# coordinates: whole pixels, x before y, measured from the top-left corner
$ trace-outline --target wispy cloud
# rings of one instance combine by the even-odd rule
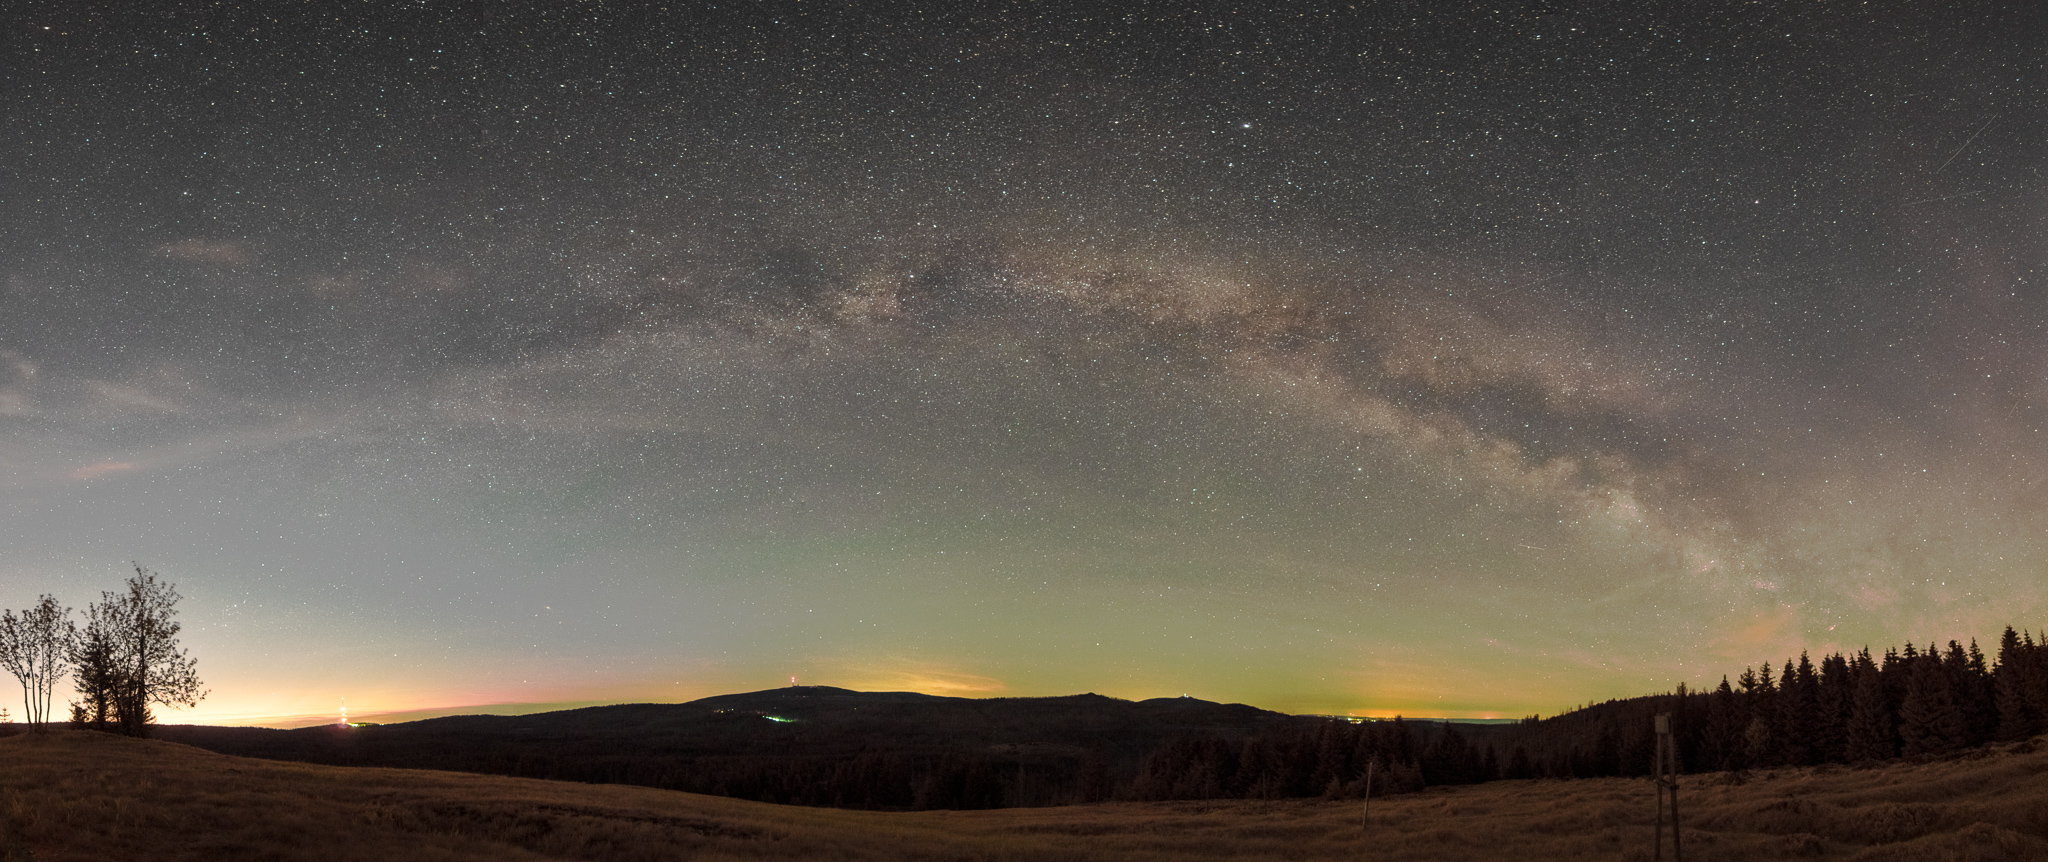
[[[86,465],[73,470],[70,474],[71,478],[78,480],[89,480],[106,474],[131,471],[136,469],[142,465],[131,461],[115,461],[109,460]]]
[[[244,266],[254,260],[255,254],[246,244],[230,241],[212,240],[201,238],[189,238],[159,246],[154,250],[157,254],[179,260],[218,267],[229,268]]]

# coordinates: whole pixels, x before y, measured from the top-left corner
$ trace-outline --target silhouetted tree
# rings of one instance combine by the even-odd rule
[[[1413,733],[1401,716],[1396,715],[1388,728],[1383,744],[1388,751],[1392,763],[1409,763],[1417,760],[1417,746]]]
[[[1777,687],[1772,678],[1772,670],[1769,662],[1765,662],[1758,671],[1753,672],[1746,668],[1740,680],[1747,705],[1746,713],[1748,718],[1743,735],[1746,766],[1763,767],[1776,765],[1774,732],[1776,720]]]
[[[2041,716],[2030,701],[2027,689],[2028,666],[2032,650],[2022,643],[2019,634],[2009,626],[2003,630],[1997,664],[1993,674],[1996,708],[1999,720],[1995,738],[2004,741],[2013,741],[2031,738],[2042,730]]]
[[[1709,696],[1707,728],[1704,740],[1704,764],[1719,770],[1741,769],[1745,762],[1743,755],[1743,734],[1746,724],[1740,703],[1725,674],[1720,683]]]
[[[1334,796],[1340,793],[1348,771],[1349,724],[1330,720],[1318,728],[1316,736],[1316,759],[1315,768],[1309,779],[1309,786],[1322,788],[1325,795]]]
[[[1815,710],[1814,747],[1820,762],[1840,762],[1845,758],[1846,729],[1850,714],[1854,690],[1854,679],[1847,659],[1840,652],[1827,655],[1821,662]]]
[[[1478,776],[1480,762],[1463,736],[1452,723],[1446,722],[1441,732],[1429,747],[1422,762],[1425,781],[1431,786],[1473,783],[1482,780]]]
[[[86,627],[77,630],[69,656],[74,665],[73,684],[79,698],[70,704],[70,718],[73,725],[105,731],[116,725],[116,694],[121,686],[122,669],[116,657],[115,633],[112,624],[95,623],[92,609],[88,607]]]
[[[2048,641],[2037,642],[2024,630],[2021,634],[2023,650],[2021,654],[2021,684],[2037,722],[2035,732],[2039,733],[2048,729]]]
[[[1254,736],[1244,741],[1240,758],[1237,784],[1245,797],[1271,799],[1286,796],[1285,761],[1274,740],[1261,736]]]
[[[105,727],[110,718],[120,733],[145,737],[153,719],[152,706],[192,706],[205,696],[195,672],[196,663],[177,643],[181,625],[174,620],[179,597],[174,585],[157,580],[155,574],[137,565],[123,592],[104,592],[101,601],[85,608],[85,625],[76,640],[71,658],[79,666],[78,687],[84,702],[74,706],[73,717]]]
[[[1851,762],[1890,759],[1896,755],[1894,716],[1885,692],[1883,673],[1871,660],[1866,649],[1855,668],[1855,688],[1853,694],[1851,713],[1846,732],[1845,756]]]
[[[1089,748],[1082,770],[1078,801],[1086,803],[1100,802],[1109,799],[1114,790],[1114,784],[1109,769],[1108,757],[1100,744]]]
[[[1529,779],[1535,777],[1535,770],[1525,746],[1517,743],[1512,750],[1502,777],[1509,779]]]
[[[1807,654],[1803,651],[1796,666],[1788,659],[1781,679],[1778,718],[1775,728],[1781,762],[1790,765],[1810,765],[1816,762],[1815,732],[1819,723],[1815,714],[1819,697],[1819,683],[1817,673]]]
[[[1950,670],[1959,708],[1964,716],[1966,729],[1964,746],[1976,746],[1990,741],[1996,736],[1997,724],[1995,690],[1985,658],[1974,637],[1966,650],[1955,641],[1950,641],[1950,658],[1943,663]]]
[[[1962,747],[1967,731],[1965,720],[1956,700],[1951,679],[1932,649],[1928,654],[1908,666],[1909,677],[1907,694],[1899,712],[1899,733],[1905,756],[1945,753]]]
[[[48,720],[54,684],[69,671],[69,651],[76,629],[69,619],[70,609],[61,607],[53,597],[44,594],[33,607],[26,609],[18,616],[11,609],[0,614],[0,666],[16,677],[23,690],[26,721],[31,732],[41,732]]]

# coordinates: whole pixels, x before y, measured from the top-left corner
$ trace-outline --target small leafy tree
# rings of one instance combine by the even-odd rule
[[[32,732],[40,732],[48,721],[53,687],[70,669],[69,655],[75,629],[69,618],[71,609],[61,607],[53,597],[44,594],[36,605],[17,614],[10,609],[0,614],[0,666],[16,677],[23,689],[25,712],[24,718]]]
[[[75,640],[72,658],[80,667],[75,679],[83,701],[72,705],[73,721],[116,730],[128,736],[148,736],[148,725],[153,721],[152,706],[193,706],[206,695],[196,674],[196,663],[177,643],[181,625],[174,620],[179,597],[174,585],[158,580],[155,574],[137,565],[125,592],[103,592],[101,601],[87,608],[85,626]]]

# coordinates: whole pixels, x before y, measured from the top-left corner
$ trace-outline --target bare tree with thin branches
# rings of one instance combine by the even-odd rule
[[[76,629],[69,618],[71,609],[60,606],[52,596],[42,595],[36,605],[17,614],[12,609],[0,613],[0,666],[16,677],[23,689],[25,712],[24,718],[31,732],[41,732],[48,722],[54,684],[71,670],[69,659]]]

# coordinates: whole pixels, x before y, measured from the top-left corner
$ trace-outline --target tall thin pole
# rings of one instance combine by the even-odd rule
[[[1377,758],[1369,759],[1365,787],[1365,791],[1362,814],[1361,827],[1363,831],[1369,827],[1369,814],[1375,764]]]

